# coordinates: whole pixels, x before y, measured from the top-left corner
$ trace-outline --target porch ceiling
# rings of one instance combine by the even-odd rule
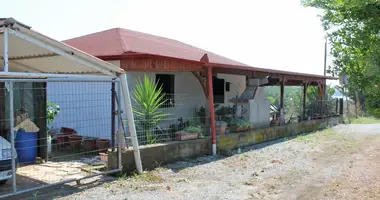
[[[302,73],[292,72],[279,70],[275,70],[262,68],[251,67],[233,66],[219,66],[213,65],[212,67],[214,68],[213,73],[231,74],[238,75],[243,75],[249,77],[270,77],[271,79],[267,86],[279,85],[282,80],[284,81],[285,85],[290,86],[299,86],[306,82],[312,85],[318,86],[317,85],[324,82],[329,79],[333,80],[338,78],[334,77],[318,75]]]

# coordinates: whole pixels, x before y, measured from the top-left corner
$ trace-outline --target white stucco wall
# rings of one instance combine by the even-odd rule
[[[244,76],[239,75],[221,74],[217,74],[217,78],[224,79],[226,83],[227,82],[230,82],[230,91],[226,91],[224,87],[225,95],[225,99],[224,101],[226,105],[230,105],[232,104],[228,101],[231,99],[236,97],[237,93],[238,93],[239,96],[245,89],[246,87],[246,77]]]
[[[246,103],[242,103],[243,107],[246,111],[243,115],[243,119],[250,121],[253,126],[256,127],[264,127],[270,125],[270,103],[268,99],[266,99],[266,96],[264,92],[264,87],[258,87],[255,96],[255,98],[248,101],[250,102]]]
[[[175,107],[170,107],[162,108],[162,111],[171,115],[167,118],[177,119],[180,117],[187,118],[192,117],[196,109],[198,109],[202,106],[204,107],[206,103],[206,99],[202,88],[200,84],[196,78],[192,73],[188,72],[159,73],[153,72],[127,72],[128,82],[130,92],[134,91],[134,87],[137,82],[139,78],[143,80],[145,74],[154,80],[155,80],[155,74],[174,74],[174,88],[175,98],[174,96],[175,103]]]

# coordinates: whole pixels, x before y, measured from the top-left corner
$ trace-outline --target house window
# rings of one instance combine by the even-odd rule
[[[170,106],[168,107],[173,107],[175,102],[174,101],[174,75],[166,74],[156,74],[155,80],[159,87],[162,87],[162,93],[164,94],[164,98],[166,101],[166,102],[163,106],[165,107]]]
[[[224,79],[220,79],[216,77],[213,77],[213,87],[214,103],[224,103],[224,95],[225,87],[224,89],[225,83]]]

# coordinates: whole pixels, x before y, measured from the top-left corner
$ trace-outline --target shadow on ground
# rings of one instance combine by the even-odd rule
[[[87,180],[82,180],[80,185],[76,185],[75,182],[67,184],[61,185],[57,185],[21,194],[5,198],[5,199],[10,200],[18,200],[22,199],[29,200],[41,199],[48,200],[66,196],[83,191],[84,190],[99,186],[105,183],[115,180],[115,178],[108,176],[101,176],[96,178],[91,178]],[[36,184],[31,185],[24,181],[26,187],[18,187],[21,189],[26,189],[40,186],[47,185],[47,183],[40,182],[38,185]],[[12,182],[6,183],[11,187],[7,189],[11,189]],[[23,177],[21,177],[27,179],[29,178]]]

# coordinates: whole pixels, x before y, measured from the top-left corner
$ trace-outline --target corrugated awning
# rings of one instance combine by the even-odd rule
[[[11,18],[6,19],[0,19],[0,59],[4,60],[4,43],[5,37],[8,37],[8,60],[9,72],[49,73],[58,74],[89,74],[98,75],[115,76],[123,71],[122,69],[79,50],[30,29],[31,28]],[[4,71],[4,62],[0,62],[0,71]]]

